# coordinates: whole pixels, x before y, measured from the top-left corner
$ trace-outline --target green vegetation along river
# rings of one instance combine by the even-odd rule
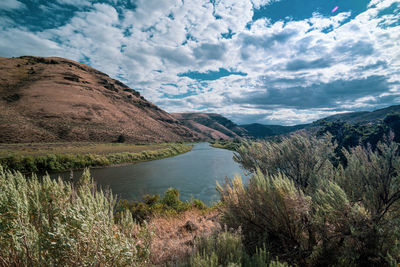
[[[245,175],[240,167],[232,158],[233,152],[228,150],[215,148],[211,147],[208,143],[197,143],[190,152],[173,157],[130,165],[119,166],[99,169],[92,169],[91,173],[98,185],[104,188],[109,186],[115,194],[122,198],[130,200],[138,200],[145,194],[161,194],[171,187],[176,188],[180,191],[182,200],[190,200],[192,197],[203,201],[208,204],[219,199],[216,190],[216,181],[223,183],[226,177],[233,178],[235,174]],[[61,175],[64,179],[69,179],[70,173],[65,172],[56,175]],[[73,177],[80,177],[81,172],[75,171]]]

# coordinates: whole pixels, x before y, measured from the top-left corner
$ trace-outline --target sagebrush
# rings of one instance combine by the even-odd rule
[[[140,226],[135,224],[129,211],[124,212],[117,224],[114,220],[114,209],[115,202],[110,192],[97,191],[87,169],[83,174],[81,179],[76,186],[61,180],[53,180],[47,175],[41,181],[35,176],[29,180],[20,173],[7,171],[0,166],[0,266],[145,266],[149,260],[150,234],[145,225]]]
[[[338,162],[334,144],[330,135],[320,139],[299,135],[284,138],[279,142],[246,142],[239,149],[234,159],[254,175],[245,186],[239,177],[224,186],[218,186],[223,206],[223,222],[234,229],[242,228],[244,246],[249,253],[255,253],[256,249],[264,246],[271,255],[295,265],[308,266],[365,266],[392,265],[400,260],[400,249],[399,245],[400,235],[400,153],[399,145],[390,138],[377,144],[377,149],[373,150],[369,147],[358,146],[342,152],[346,159],[347,165],[343,166]]]

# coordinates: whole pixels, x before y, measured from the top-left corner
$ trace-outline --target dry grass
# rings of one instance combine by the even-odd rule
[[[56,58],[24,57],[20,58],[0,58],[0,126],[0,143],[56,142],[74,141],[89,142],[113,142],[122,134],[127,142],[140,143],[175,142],[197,140],[197,134],[180,124],[172,116],[140,96],[138,92],[131,90],[120,82],[86,65],[66,59]],[[57,64],[47,64],[49,60]]]
[[[219,215],[217,211],[204,212],[196,210],[191,210],[175,216],[157,217],[152,219],[149,224],[150,229],[154,234],[152,239],[151,252],[151,263],[155,266],[165,266],[165,265],[188,257],[193,250],[194,238],[202,236],[208,236],[213,232],[220,229],[221,227],[217,219]],[[193,231],[186,230],[184,226],[189,221],[191,222],[198,228]]]
[[[163,148],[167,148],[169,144],[152,144],[142,145],[130,144],[108,143],[98,143],[76,142],[69,142],[67,143],[33,143],[11,144],[0,144],[0,157],[5,157],[13,154],[25,156],[35,156],[53,154],[94,154],[101,155],[125,152],[138,153],[145,151],[155,151]]]

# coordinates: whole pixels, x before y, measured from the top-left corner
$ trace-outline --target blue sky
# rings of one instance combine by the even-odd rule
[[[0,0],[0,56],[9,57],[27,55],[65,57],[88,64],[122,81],[165,110],[171,112],[186,112],[195,111],[219,113],[239,123],[258,123],[290,125],[309,122],[330,115],[342,112],[376,109],[400,103],[400,3],[394,0],[176,0],[104,0],[100,1],[78,0]]]

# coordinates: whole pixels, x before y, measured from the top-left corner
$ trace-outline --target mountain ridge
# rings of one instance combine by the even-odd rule
[[[330,122],[339,121],[346,122],[351,124],[360,123],[376,123],[384,119],[388,115],[393,113],[400,112],[400,105],[394,105],[388,107],[379,109],[372,111],[365,111],[349,112],[332,115],[315,121],[311,123],[307,124],[301,124],[292,126],[272,125],[268,125],[256,123],[242,125],[238,125],[247,130],[248,134],[252,137],[257,138],[264,138],[278,135],[287,134],[298,130],[321,126],[325,122]]]
[[[392,113],[400,112],[400,105],[393,105],[391,106],[371,111],[367,111],[351,112],[337,114],[323,118],[314,122],[318,124],[319,123],[323,121],[342,121],[352,123],[363,123],[376,122],[381,119],[384,119],[385,116]]]
[[[233,122],[227,118],[219,114],[215,113],[201,113],[188,112],[184,113],[171,113],[176,119],[192,130],[199,133],[202,138],[207,139],[231,139],[243,137],[247,136],[247,131]]]

